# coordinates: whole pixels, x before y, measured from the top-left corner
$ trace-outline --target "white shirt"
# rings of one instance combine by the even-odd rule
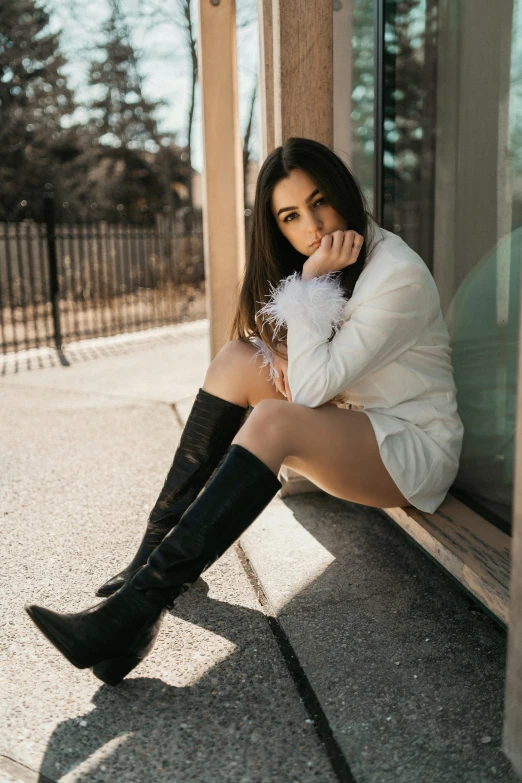
[[[260,312],[277,328],[284,323],[287,327],[288,379],[293,402],[314,408],[328,402],[366,412],[374,426],[385,464],[407,498],[417,494],[435,463],[444,463],[427,503],[430,507],[445,494],[457,472],[463,433],[463,427],[457,409],[448,332],[441,312],[439,294],[434,280],[424,261],[396,234],[376,226],[382,238],[370,254],[349,300],[345,298],[336,272],[303,280],[297,271],[281,280]],[[388,434],[403,432],[403,437],[411,437],[412,427],[396,427],[404,421],[421,430],[421,441],[432,454],[424,454],[425,465],[420,465],[412,484],[402,480],[402,475],[411,465],[397,465],[397,457],[386,453],[392,444],[383,445]],[[274,380],[273,356],[259,339],[255,341]],[[402,457],[419,461],[419,444]],[[336,330],[331,341],[332,327]]]

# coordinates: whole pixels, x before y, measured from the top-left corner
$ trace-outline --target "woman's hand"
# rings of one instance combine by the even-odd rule
[[[273,365],[278,376],[275,381],[276,386],[279,392],[285,396],[290,402],[292,399],[288,379],[288,360],[280,357],[274,353]],[[278,349],[287,356],[287,346],[285,342],[281,341],[277,345]]]
[[[343,231],[338,229],[331,234],[324,235],[318,248],[305,262],[302,269],[302,278],[305,279],[326,274],[331,271],[339,271],[350,265],[354,264],[357,260],[364,240],[363,236],[352,230]]]

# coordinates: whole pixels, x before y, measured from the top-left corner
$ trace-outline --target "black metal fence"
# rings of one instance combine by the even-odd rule
[[[45,193],[45,223],[26,220],[0,223],[0,343],[4,353],[51,345],[61,348],[63,343],[91,337],[105,336],[206,317],[203,242],[202,229],[188,233],[177,230],[173,218],[158,216],[154,225],[115,224],[101,221],[85,222],[56,219],[53,193]]]

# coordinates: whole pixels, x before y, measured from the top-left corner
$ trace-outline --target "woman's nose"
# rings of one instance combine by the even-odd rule
[[[318,216],[312,212],[308,212],[307,215],[307,222],[306,224],[309,231],[315,232],[318,228],[322,227],[322,222]]]

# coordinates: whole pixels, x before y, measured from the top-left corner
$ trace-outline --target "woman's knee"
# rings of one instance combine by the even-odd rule
[[[258,437],[264,440],[276,440],[283,443],[287,438],[287,433],[291,432],[292,426],[291,420],[292,418],[291,404],[285,399],[279,399],[267,398],[259,401],[251,411],[244,426],[248,426],[250,430],[254,431]]]
[[[225,367],[233,366],[236,368],[246,364],[252,357],[256,349],[254,344],[237,339],[234,339],[227,342],[223,345],[214,358],[208,368],[207,375],[215,372],[219,372]]]

